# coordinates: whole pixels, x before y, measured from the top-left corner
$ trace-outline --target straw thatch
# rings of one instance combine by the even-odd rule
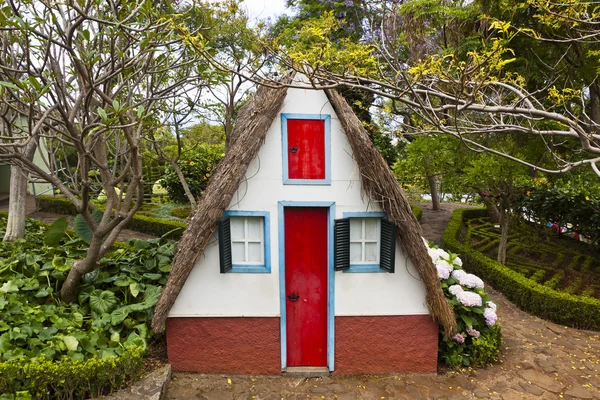
[[[408,200],[382,156],[373,144],[361,122],[342,96],[334,90],[325,90],[327,96],[335,111],[347,136],[361,175],[362,187],[369,198],[381,205],[388,217],[397,227],[397,238],[403,249],[407,252],[425,285],[427,303],[430,313],[442,325],[445,337],[449,337],[456,331],[457,327],[454,313],[443,292],[437,274],[422,238],[420,225],[411,210]]]
[[[195,263],[203,251],[244,176],[248,166],[259,151],[269,127],[281,108],[287,92],[286,88],[276,89],[261,87],[249,102],[241,109],[233,134],[234,139],[225,157],[216,169],[197,208],[190,218],[188,228],[184,233],[179,244],[169,279],[157,304],[152,324],[154,332],[163,332],[169,312]],[[426,287],[428,307],[432,315],[442,326],[447,337],[456,331],[456,322],[453,312],[442,291],[436,272],[420,235],[420,227],[411,210],[407,199],[384,160],[372,143],[362,124],[342,96],[332,90],[325,90],[347,135],[360,171],[364,191],[372,200],[379,202],[397,228],[399,242],[411,258]]]
[[[170,275],[156,306],[154,317],[152,321],[152,329],[156,332],[163,332],[168,314],[194,265],[202,253],[217,226],[246,172],[249,164],[259,151],[269,127],[277,115],[283,104],[287,91],[286,87],[275,89],[262,86],[257,91],[250,101],[240,109],[236,124],[232,134],[233,140],[227,153],[214,172],[197,207],[188,220],[188,227],[182,236],[173,263]]]

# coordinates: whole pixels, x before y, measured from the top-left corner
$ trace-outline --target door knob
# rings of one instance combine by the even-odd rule
[[[297,295],[294,291],[293,293],[288,296],[287,296],[289,300],[293,302],[297,301],[300,297],[301,296]]]

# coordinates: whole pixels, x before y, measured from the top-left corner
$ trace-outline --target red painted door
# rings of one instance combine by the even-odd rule
[[[288,175],[289,179],[325,179],[325,124],[323,120],[287,119],[288,161]]]
[[[284,211],[285,253],[286,321],[287,343],[287,366],[327,366],[327,245],[327,208],[299,207],[286,207]]]

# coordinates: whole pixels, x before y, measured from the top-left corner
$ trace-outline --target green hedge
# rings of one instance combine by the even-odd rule
[[[419,206],[414,205],[410,205],[411,209],[417,220],[420,221],[422,217],[423,212],[423,208]]]
[[[487,281],[520,308],[532,314],[559,324],[585,329],[600,330],[600,300],[581,296],[576,296],[554,290],[529,279],[463,244],[460,240],[462,225],[466,219],[485,217],[486,210],[456,209],[442,237],[443,248],[460,254],[466,269]]]
[[[162,236],[172,231],[169,237],[174,238],[179,238],[183,232],[187,228],[187,224],[181,222],[171,221],[140,215],[134,215],[133,219],[127,226],[128,229],[154,236]],[[61,197],[47,196],[41,196],[37,198],[40,211],[52,212],[60,214],[73,215],[77,215],[77,210],[70,200]]]
[[[37,359],[33,361],[23,359],[19,360],[0,362],[0,399],[23,398],[50,399],[80,399],[98,396],[109,393],[119,388],[125,383],[139,378],[144,364],[142,348],[134,348],[133,350],[125,352],[120,357],[102,358],[92,358],[85,361],[73,361],[67,358],[57,361],[50,361],[42,359]]]

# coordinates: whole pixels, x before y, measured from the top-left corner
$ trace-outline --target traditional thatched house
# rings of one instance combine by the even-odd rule
[[[448,334],[455,329],[454,315],[441,290],[436,273],[420,235],[420,228],[401,189],[361,124],[343,98],[333,90],[324,91],[261,87],[251,101],[241,109],[230,149],[213,176],[181,240],[168,283],[156,307],[153,329],[161,332],[166,324],[169,361],[175,370],[209,373],[276,374],[300,367],[317,367],[337,373],[434,372],[437,364],[438,322]]]

